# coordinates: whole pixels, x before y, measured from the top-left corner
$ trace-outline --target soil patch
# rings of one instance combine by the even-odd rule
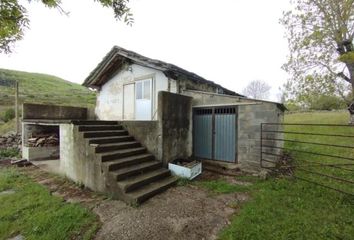
[[[128,205],[121,201],[112,200],[102,195],[97,194],[65,179],[52,174],[47,173],[34,166],[20,168],[33,179],[48,188],[53,195],[58,195],[68,202],[78,202],[91,209],[99,216],[102,223],[101,228],[98,232],[95,239],[101,240],[110,239],[118,239],[122,240],[129,239],[152,239],[156,240],[181,239],[216,239],[218,232],[229,224],[231,216],[237,211],[240,204],[248,199],[248,195],[244,193],[238,193],[218,195],[212,194],[198,186],[190,184],[171,188],[165,192],[152,198],[138,207],[133,207]],[[216,178],[218,176],[202,176],[197,178],[204,179]]]

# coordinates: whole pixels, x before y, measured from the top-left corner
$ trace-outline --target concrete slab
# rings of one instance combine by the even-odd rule
[[[40,160],[35,161],[31,161],[32,164],[47,172],[49,172],[57,174],[63,174],[60,167],[60,160],[56,159],[52,160],[44,160],[38,161]]]

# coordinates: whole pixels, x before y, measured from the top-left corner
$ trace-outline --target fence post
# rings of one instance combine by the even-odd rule
[[[16,126],[16,132],[18,135],[19,131],[19,106],[18,108],[19,102],[18,96],[19,94],[19,85],[18,81],[15,81],[15,110]]]

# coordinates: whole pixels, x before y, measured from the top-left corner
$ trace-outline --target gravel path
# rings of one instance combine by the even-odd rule
[[[39,183],[46,186],[53,195],[58,195],[68,202],[77,202],[94,211],[100,218],[102,225],[96,236],[95,240],[110,240],[114,239],[125,240],[138,240],[142,239],[146,240],[167,240],[171,239],[176,240],[180,239],[197,240],[206,239],[204,240],[216,239],[219,231],[228,225],[231,217],[237,210],[236,206],[240,203],[248,200],[248,195],[244,193],[240,193],[217,195],[210,194],[209,192],[195,185],[179,186],[174,187],[150,199],[138,207],[132,207],[127,205],[121,201],[106,199],[102,195],[98,195],[86,189],[82,189],[73,183],[69,182],[62,178],[55,177],[35,167],[23,168],[25,172]],[[203,174],[202,179],[210,179],[210,176]]]
[[[101,217],[103,225],[96,237],[97,240],[114,239],[126,240],[131,239],[147,239],[151,240],[186,239],[190,240],[197,239],[216,239],[218,232],[228,224],[231,216],[236,210],[233,206],[236,202],[245,201],[248,197],[244,194],[235,194],[212,196],[207,192],[193,185],[172,188],[165,192],[152,198],[137,208],[130,207],[119,201],[104,201],[93,210]]]

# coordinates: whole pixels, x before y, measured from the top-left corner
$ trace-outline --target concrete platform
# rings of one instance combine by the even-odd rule
[[[41,160],[31,161],[32,164],[47,172],[53,173],[56,174],[61,174],[59,175],[65,174],[61,171],[60,166],[60,161],[59,159],[56,159],[52,160]]]

